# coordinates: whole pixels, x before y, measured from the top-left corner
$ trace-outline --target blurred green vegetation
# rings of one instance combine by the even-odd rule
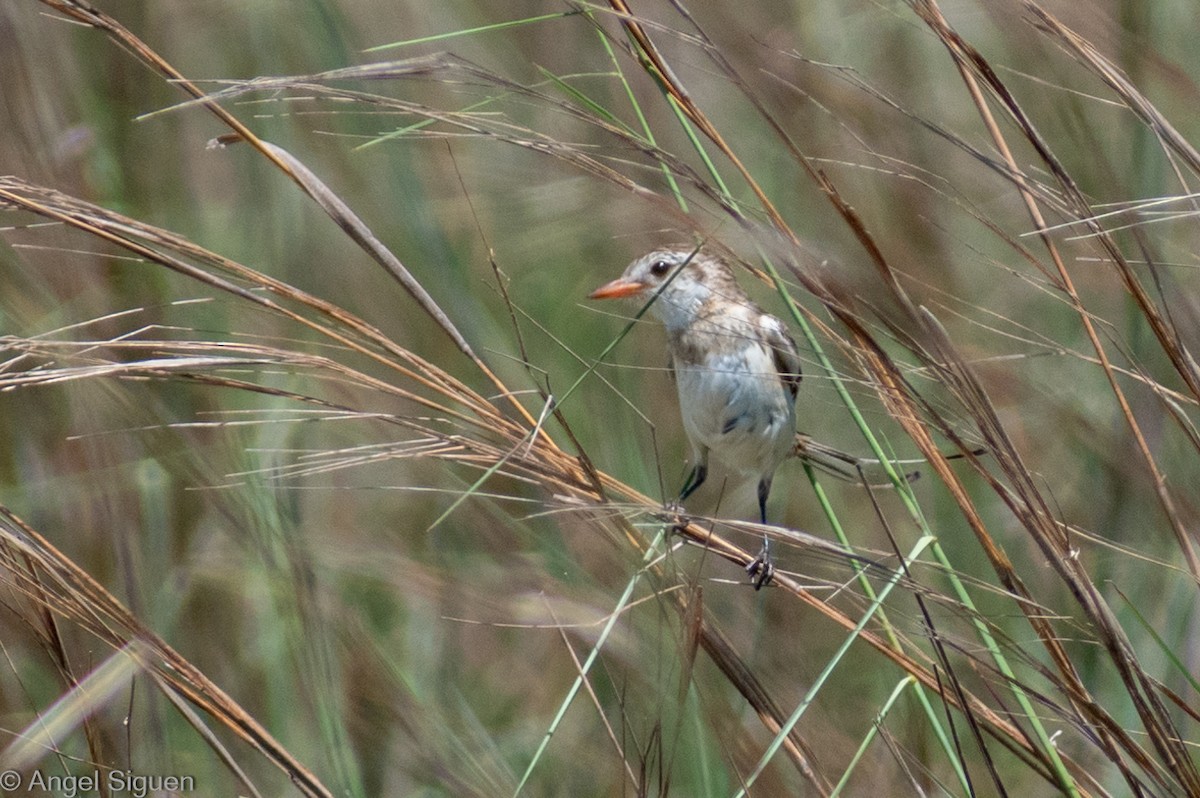
[[[371,419],[312,422],[288,399],[185,382],[87,379],[0,393],[0,500],[84,568],[235,699],[337,795],[510,795],[577,672],[567,646],[582,660],[640,561],[534,486],[499,476],[433,526],[481,472],[457,463],[382,457],[345,470],[289,470],[322,453],[388,443],[404,436]],[[1195,705],[1196,586],[1077,314],[1047,279],[1030,220],[945,49],[904,3],[687,3],[688,11],[815,166],[827,174],[979,377],[1005,427],[1152,675]],[[404,263],[509,387],[561,394],[585,372],[633,311],[589,306],[583,297],[651,245],[688,239],[692,232],[652,203],[546,152],[442,124],[379,140],[421,117],[295,90],[240,95],[224,105],[260,136],[288,149],[340,194]],[[0,6],[0,170],[163,228],[343,307],[487,396],[494,392],[436,325],[308,199],[249,147],[205,148],[224,128],[180,93],[106,38],[28,1]],[[604,9],[547,2],[123,2],[104,9],[202,87],[446,52],[570,104],[579,92],[635,130],[640,126],[597,29],[607,34],[659,147],[704,170],[664,97],[629,54],[618,21]],[[385,381],[394,375],[280,318],[71,231],[12,213],[0,244],[0,335],[86,342],[172,330],[193,341],[277,342],[350,362]],[[627,612],[593,672],[598,701],[649,794],[732,795],[772,736],[702,654],[685,684],[680,619],[653,600]],[[1106,87],[1032,23],[1020,2],[960,2],[943,9],[958,32],[989,60],[1097,212],[1187,192],[1194,177]],[[731,81],[720,73],[670,2],[634,5],[679,77],[808,247],[803,266],[892,319],[898,308],[852,232]],[[671,499],[686,472],[686,452],[659,330],[641,323],[560,408],[597,468],[657,499]],[[1194,396],[1162,400],[1155,386],[1187,393],[1098,247],[1057,231],[1081,295],[1118,367],[1130,402],[1191,535],[1198,521]],[[791,711],[846,635],[801,603],[746,589],[733,566],[685,547],[671,561],[703,585],[703,602],[778,702]],[[1200,140],[1190,2],[1043,3],[1111,59],[1189,141]],[[396,81],[339,81],[338,86],[512,125],[511,135],[564,141],[671,200],[670,187],[649,156],[561,107],[482,81],[437,72]],[[238,789],[212,750],[148,682],[139,681],[97,716],[108,757],[143,772],[194,774],[206,795]],[[1197,234],[1188,202],[1108,219],[1189,348],[1197,346]],[[903,672],[865,646],[853,647],[799,727],[826,779],[837,780]],[[927,469],[913,487],[928,525],[1029,678],[1048,659],[997,580],[946,487]],[[556,733],[526,795],[614,795],[635,793],[591,699],[580,695]],[[0,749],[68,688],[35,633],[19,612],[0,613]],[[901,755],[877,740],[851,779],[848,795],[911,777],[894,793],[962,794],[913,701],[885,722]],[[1066,638],[1077,622],[1070,595],[997,493],[965,466],[961,476],[985,523]],[[890,552],[889,530],[906,552],[918,535],[893,490],[868,497],[862,486],[822,481],[853,544]],[[868,457],[861,435],[808,351],[798,426],[823,442]],[[902,459],[918,452],[863,378],[858,354],[830,344],[830,354],[875,434]],[[372,412],[417,412],[399,399],[284,369],[258,381]],[[829,538],[830,528],[798,463],[780,472],[772,500],[780,524]],[[1082,628],[1070,655],[1083,680],[1120,722],[1137,725],[1107,661]],[[685,182],[693,225],[753,261],[756,239]],[[885,344],[915,385],[971,435],[971,420],[899,341]],[[688,509],[745,519],[753,504],[747,487],[715,478]],[[1064,745],[1114,795],[1127,785],[1054,711],[1041,706]],[[780,567],[805,579],[852,585],[846,562],[782,548]],[[1048,794],[1050,784],[997,745],[992,752],[1008,794]],[[264,795],[285,794],[287,777],[219,731]],[[800,794],[809,786],[780,755],[750,794]],[[915,640],[927,634],[910,590],[888,601],[889,621]],[[74,734],[41,767],[71,772],[93,756]],[[938,629],[959,648],[978,646],[966,618],[946,609]],[[110,654],[83,633],[67,631],[80,673]],[[709,146],[734,197],[760,222],[753,196]],[[743,273],[740,281],[770,311],[785,315],[775,291]],[[1041,187],[1051,180],[1027,143],[1014,158]],[[962,670],[969,689],[1002,691],[992,672]],[[850,588],[823,592],[853,614],[868,602]],[[789,277],[790,293],[819,319],[831,317]],[[975,754],[966,754],[981,795],[990,786]],[[934,566],[918,565],[913,579],[942,585]],[[497,30],[472,29],[543,15],[558,16]],[[497,280],[518,310],[519,340]]]

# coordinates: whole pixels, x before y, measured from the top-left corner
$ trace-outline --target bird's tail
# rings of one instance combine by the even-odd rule
[[[818,470],[846,481],[866,484],[871,487],[891,488],[893,484],[883,471],[881,461],[877,459],[858,457],[822,443],[803,433],[797,433],[792,454]],[[920,477],[920,469],[914,469],[900,474],[904,481],[911,483]],[[921,459],[891,460],[891,466],[903,466],[916,465],[926,461]],[[964,457],[964,453],[946,455],[946,459],[958,459]],[[975,449],[968,454],[979,455],[986,453],[986,449]]]

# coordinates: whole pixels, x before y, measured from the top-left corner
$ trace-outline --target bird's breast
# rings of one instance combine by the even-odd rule
[[[693,443],[709,449],[726,464],[742,472],[759,474],[771,471],[782,461],[791,447],[795,428],[795,412],[791,396],[782,383],[769,350],[754,341],[741,346],[731,347],[688,361],[676,357],[675,368],[681,412],[686,432]]]

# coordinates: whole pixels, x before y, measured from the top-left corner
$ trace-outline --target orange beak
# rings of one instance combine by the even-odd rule
[[[640,293],[648,287],[640,282],[619,278],[598,288],[589,295],[588,299],[604,299],[629,297]]]

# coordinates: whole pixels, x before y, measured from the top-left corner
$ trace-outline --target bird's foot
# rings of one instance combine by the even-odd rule
[[[745,568],[756,591],[771,583],[776,569],[771,558],[768,543],[764,540],[764,545],[755,558]]]
[[[664,514],[663,519],[670,524],[672,531],[676,533],[682,532],[687,526],[689,521],[686,511],[681,502],[676,501],[666,503],[664,510]]]

